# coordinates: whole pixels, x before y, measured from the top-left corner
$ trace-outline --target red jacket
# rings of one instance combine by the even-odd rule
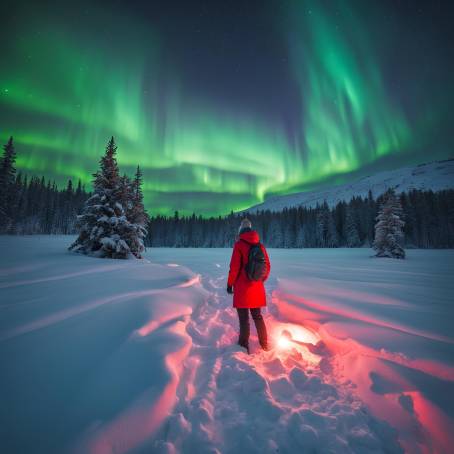
[[[238,241],[235,243],[230,263],[230,268],[227,286],[234,286],[233,307],[240,308],[258,308],[266,305],[266,299],[263,281],[251,281],[247,276],[245,269],[248,259],[250,244],[255,244],[260,241],[259,234],[255,231],[251,230],[241,234]],[[265,246],[261,245],[265,256],[267,270],[264,281],[268,278],[270,271],[270,262]]]

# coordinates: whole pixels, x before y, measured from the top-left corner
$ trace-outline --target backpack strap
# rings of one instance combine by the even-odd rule
[[[242,241],[248,245],[249,247],[247,254],[248,256],[250,252],[250,251],[253,246],[260,246],[261,248],[261,244],[260,242],[256,243],[250,243],[247,241],[241,238],[238,240]],[[243,266],[243,256],[241,256],[242,263],[241,265],[241,269]],[[245,264],[244,264],[245,266],[247,265]]]
[[[243,254],[241,252],[240,256],[241,254],[241,267],[242,269],[245,264],[244,263],[244,261]],[[250,246],[250,243],[245,240],[241,238],[239,238],[239,241],[243,241],[241,242],[245,243]],[[247,255],[249,252],[248,250]]]
[[[239,241],[241,241],[249,246],[249,248],[246,254],[248,255],[246,257],[248,261],[248,257],[252,244],[245,240],[241,238],[239,238]],[[241,255],[241,264],[240,268],[242,268],[246,269],[246,263],[245,257],[244,259],[242,252]]]

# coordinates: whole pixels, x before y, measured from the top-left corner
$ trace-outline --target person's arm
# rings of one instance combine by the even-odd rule
[[[230,263],[230,267],[227,284],[228,287],[233,287],[239,275],[241,268],[241,253],[239,249],[238,243],[235,243],[232,254]]]
[[[264,278],[263,281],[266,281],[268,278],[270,273],[270,269],[271,269],[269,257],[266,250],[265,246],[262,243],[262,249],[264,253],[266,264],[266,273]]]

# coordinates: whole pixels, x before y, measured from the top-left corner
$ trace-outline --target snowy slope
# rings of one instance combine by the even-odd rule
[[[281,211],[285,208],[301,206],[313,207],[326,201],[331,208],[341,201],[348,201],[355,197],[367,197],[369,189],[371,190],[374,198],[382,194],[389,188],[394,188],[398,193],[407,192],[414,189],[440,191],[441,190],[454,188],[454,159],[443,161],[402,168],[396,170],[380,172],[372,176],[364,177],[356,181],[318,191],[303,192],[280,196],[273,196],[262,203],[245,210],[252,213],[261,210]]]
[[[103,260],[69,254],[64,249],[72,237],[37,237],[0,237],[0,364],[0,444],[2,452],[148,453],[329,452],[356,453],[401,452],[398,442],[408,452],[448,452],[454,441],[452,432],[454,409],[454,339],[452,335],[454,250],[410,250],[406,261],[370,258],[368,249],[269,250],[273,270],[267,283],[268,307],[264,313],[271,339],[277,348],[270,352],[259,352],[253,326],[251,357],[237,347],[237,318],[225,289],[230,249],[151,249],[144,261]],[[282,330],[290,331],[291,339],[282,344]]]
[[[184,330],[193,308],[203,299],[203,289],[196,285],[198,277],[185,268],[153,264],[146,260],[140,261],[103,260],[72,254],[65,250],[75,237],[36,237],[0,237],[0,360],[2,367],[0,378],[0,451],[11,453],[63,453],[73,444],[78,452],[111,452],[110,446],[121,446],[120,452],[125,452],[149,437],[160,425],[174,404],[179,369],[191,346],[191,340]]]

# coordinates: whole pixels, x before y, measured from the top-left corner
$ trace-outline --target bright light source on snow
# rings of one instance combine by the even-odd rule
[[[317,343],[319,339],[316,334],[312,332],[312,331],[301,326],[299,326],[293,325],[290,329],[292,339],[298,342],[310,343],[314,345],[317,344]]]
[[[309,344],[316,345],[320,340],[317,334],[309,329],[298,325],[288,323],[286,324],[281,324],[274,326],[274,336],[276,348],[282,351],[289,350],[295,348],[299,351],[301,351],[301,347],[305,347]]]
[[[281,336],[278,340],[277,344],[280,349],[287,349],[291,346],[291,342],[288,338],[287,336]]]

